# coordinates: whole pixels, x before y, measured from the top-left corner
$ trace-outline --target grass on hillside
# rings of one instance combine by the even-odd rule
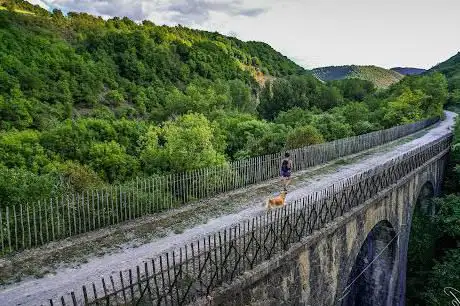
[[[394,71],[388,70],[383,68],[372,66],[357,66],[352,73],[350,77],[362,78],[370,81],[374,83],[378,87],[384,88],[389,86],[395,83],[400,81],[404,76]]]
[[[375,66],[367,66],[349,65],[347,66],[334,66],[328,67],[318,68],[314,70],[314,74],[320,79],[324,81],[340,80],[345,79],[349,79],[353,78],[365,80],[372,82],[376,87],[381,88],[386,88],[395,83],[399,82],[404,76],[398,72]]]
[[[19,9],[15,9],[15,12],[18,13],[25,14],[34,15],[36,14],[32,12]]]
[[[18,13],[31,15],[35,15],[36,14],[32,12],[19,9],[15,9],[14,12]],[[2,6],[0,6],[0,11],[3,10],[7,10],[7,8]]]

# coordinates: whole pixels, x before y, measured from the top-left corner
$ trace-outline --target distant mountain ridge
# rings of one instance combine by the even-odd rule
[[[342,66],[332,66],[317,68],[312,70],[313,74],[319,79],[323,81],[329,81],[345,79],[350,78],[356,78],[369,81],[375,84],[376,87],[383,88],[389,87],[391,85],[398,82],[405,76],[395,71],[394,71],[380,67],[370,65],[370,66],[346,65]]]
[[[396,72],[397,72],[403,75],[419,75],[427,71],[426,69],[417,68],[407,67],[396,67],[389,69]]]

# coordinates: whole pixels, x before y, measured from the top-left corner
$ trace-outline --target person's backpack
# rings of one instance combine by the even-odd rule
[[[281,166],[282,171],[287,171],[289,170],[288,165],[289,165],[289,161],[286,159],[284,159],[282,163],[282,168]]]

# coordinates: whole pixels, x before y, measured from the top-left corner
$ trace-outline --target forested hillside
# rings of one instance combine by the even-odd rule
[[[225,163],[229,161],[364,133],[441,114],[447,94],[447,82],[441,74],[405,78],[387,90],[378,92],[372,82],[353,79],[323,83],[263,42],[245,42],[218,34],[178,27],[158,26],[148,20],[138,24],[126,18],[105,20],[83,13],[69,13],[67,17],[57,10],[51,13],[22,1],[1,1],[0,15],[0,205],[12,205],[73,191],[80,191],[116,182],[122,183],[137,177],[184,171]]]
[[[448,104],[457,108],[460,107],[460,52],[450,58],[446,61],[439,64],[430,69],[427,73],[439,72],[445,75],[448,80],[449,88],[450,95],[449,96]]]
[[[395,71],[375,66],[363,66],[351,65],[349,66],[334,66],[324,67],[313,69],[313,72],[315,76],[324,81],[329,81],[347,79],[354,78],[369,81],[373,83],[376,87],[381,88],[386,88],[393,84],[398,82],[405,76]]]
[[[412,224],[408,255],[407,290],[407,305],[411,306],[422,305],[432,305],[437,306],[454,305],[452,296],[444,288],[460,288],[460,167],[460,120],[457,118],[453,146],[447,170],[446,180],[444,185],[442,197],[434,199],[431,205],[435,206],[436,216],[427,216],[422,213],[419,208],[415,208]]]

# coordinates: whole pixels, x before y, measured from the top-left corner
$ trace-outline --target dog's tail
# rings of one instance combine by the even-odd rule
[[[265,202],[265,207],[268,211],[270,208],[270,199],[267,199],[266,204]]]

